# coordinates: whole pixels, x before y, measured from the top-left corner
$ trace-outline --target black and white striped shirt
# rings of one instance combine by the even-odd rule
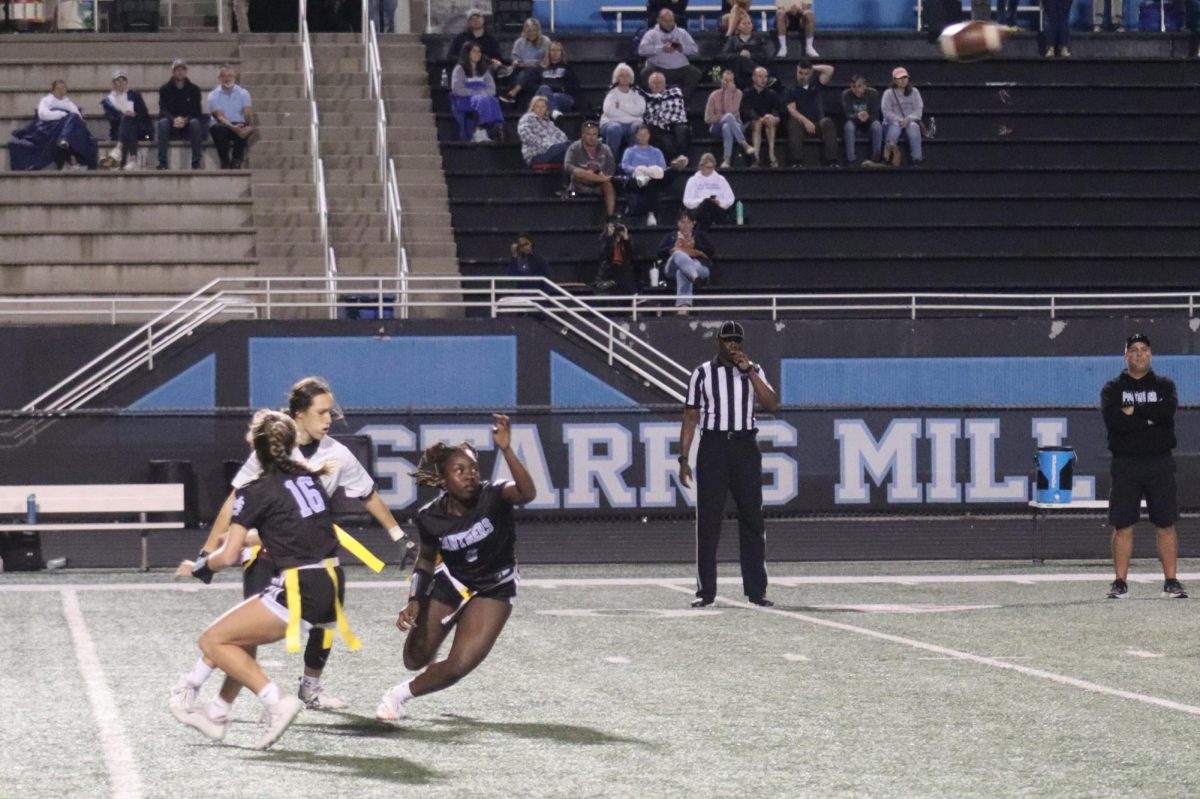
[[[724,366],[717,358],[697,366],[690,378],[686,406],[700,410],[699,428],[708,431],[745,431],[755,429],[755,393],[749,375],[744,375],[734,366]],[[762,367],[756,364],[751,368],[765,381]]]

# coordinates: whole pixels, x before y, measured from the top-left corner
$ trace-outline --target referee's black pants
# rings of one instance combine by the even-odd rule
[[[753,433],[730,439],[728,433],[704,431],[698,449],[696,473],[697,499],[697,598],[712,600],[716,593],[717,571],[717,550],[727,494],[732,493],[738,514],[740,559],[744,594],[749,597],[756,598],[765,596],[767,585],[765,562],[765,530],[762,512],[762,456]]]

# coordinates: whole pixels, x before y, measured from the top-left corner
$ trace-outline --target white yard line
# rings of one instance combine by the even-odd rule
[[[1106,585],[1113,579],[1110,569],[1091,573],[1001,574],[975,575],[839,575],[785,576],[771,574],[772,585],[795,587],[807,585],[878,584],[911,586],[937,584],[972,583],[1005,583],[1025,585],[1048,582],[1098,582]],[[189,592],[241,590],[242,581],[224,580],[210,585],[203,585],[197,582],[127,583],[66,583],[56,582],[0,585],[0,593],[79,591],[168,591]],[[562,587],[654,586],[667,584],[694,587],[695,579],[691,576],[673,577],[557,578],[522,578],[520,585],[524,587],[551,589]],[[347,587],[356,590],[407,590],[408,580],[348,581]],[[1129,574],[1127,582],[1156,584],[1162,581],[1161,573]],[[1200,581],[1200,573],[1179,573],[1178,578],[1183,581]],[[725,577],[718,580],[721,585],[742,585],[739,577]]]
[[[1009,662],[993,657],[986,657],[914,639],[777,608],[764,608],[749,603],[718,596],[716,601],[724,605],[754,610],[794,619],[818,626],[825,627],[885,641],[951,658],[1018,673],[1094,693],[1116,697],[1193,715],[1200,716],[1200,706],[1190,705],[1149,695],[1117,689],[1066,675]],[[694,589],[663,582],[661,587],[687,594],[694,594]]]
[[[86,686],[88,697],[99,732],[101,746],[109,773],[113,799],[141,799],[142,786],[135,759],[128,744],[118,707],[106,681],[100,660],[84,619],[75,590],[65,589],[62,596],[64,615],[70,630],[78,663]]]

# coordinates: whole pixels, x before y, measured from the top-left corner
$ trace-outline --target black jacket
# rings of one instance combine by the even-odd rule
[[[1176,445],[1174,418],[1178,403],[1176,386],[1171,379],[1156,375],[1152,370],[1140,379],[1133,379],[1126,370],[1105,385],[1101,394],[1101,410],[1107,430],[1108,446],[1112,454],[1141,457],[1169,454]],[[1122,407],[1134,407],[1130,416],[1122,412]]]
[[[704,254],[704,259],[710,266],[715,256],[715,248],[709,236],[702,230],[696,227],[693,231],[693,239],[696,249]],[[677,229],[666,234],[660,243],[656,256],[658,260],[665,260],[669,258],[674,247],[678,233]]]
[[[471,30],[467,29],[459,34],[452,40],[447,55],[447,60],[458,62],[465,44],[472,43],[478,44],[484,57],[496,60],[502,60],[500,43],[492,34],[485,32],[480,36],[476,37]]]
[[[169,80],[159,89],[159,117],[172,118],[176,117],[197,118],[202,117],[201,96],[200,88],[186,78],[182,87],[176,87],[174,80]]]

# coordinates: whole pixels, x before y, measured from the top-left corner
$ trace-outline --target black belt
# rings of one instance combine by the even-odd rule
[[[754,439],[758,431],[756,427],[755,429],[732,431],[709,430],[707,429],[702,430],[703,436],[721,438],[732,440],[741,440]]]

